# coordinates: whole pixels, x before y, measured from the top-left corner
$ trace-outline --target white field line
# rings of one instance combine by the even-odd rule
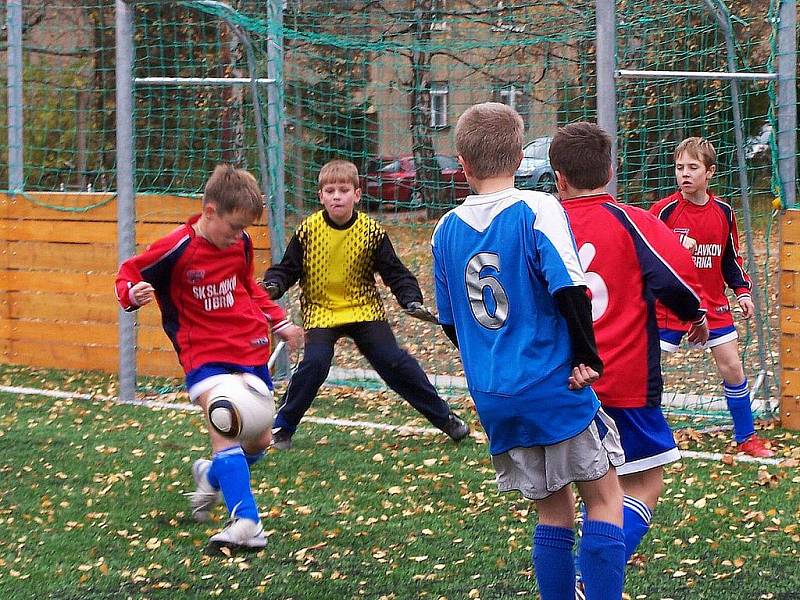
[[[85,400],[92,401],[109,401],[118,404],[122,404],[142,406],[150,409],[173,410],[188,412],[199,412],[200,408],[194,404],[186,403],[172,403],[147,400],[128,402],[121,401],[117,398],[101,395],[94,395],[64,391],[12,386],[0,386],[0,392],[15,394],[40,396],[52,398]],[[305,421],[317,424],[388,431],[399,431],[420,434],[442,434],[439,429],[428,427],[414,427],[344,419],[305,417]],[[690,458],[698,460],[721,461],[724,455],[719,453],[702,452],[682,450],[681,454],[682,458]],[[735,455],[735,461],[771,465],[780,465],[783,459],[771,458],[758,458],[745,455]]]

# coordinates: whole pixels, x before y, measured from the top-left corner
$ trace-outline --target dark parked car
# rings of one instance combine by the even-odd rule
[[[515,174],[515,187],[519,189],[544,191],[550,193],[555,193],[555,176],[549,162],[549,150],[552,137],[542,137],[533,140],[523,147],[523,158],[519,168]]]
[[[418,208],[422,206],[421,186],[426,182],[418,182],[416,176],[416,168],[413,155],[398,157],[379,157],[368,161],[365,174],[361,177],[362,201],[365,208],[398,204],[402,204],[410,208]],[[455,157],[446,155],[435,155],[441,170],[441,183],[447,190],[447,196],[454,201],[469,195],[470,189],[465,177],[463,169]]]

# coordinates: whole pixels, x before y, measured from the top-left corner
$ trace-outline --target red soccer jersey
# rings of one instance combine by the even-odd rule
[[[725,291],[726,285],[732,289],[738,298],[750,296],[752,285],[750,279],[744,269],[742,259],[739,254],[738,235],[734,212],[731,206],[711,194],[708,202],[701,206],[686,200],[680,190],[653,205],[650,211],[666,224],[676,234],[688,236],[696,240],[697,246],[693,258],[702,287],[704,304],[708,310],[708,322],[710,330],[733,325],[731,310]],[[689,326],[664,307],[659,305],[657,315],[660,328],[687,331]]]
[[[638,208],[618,204],[610,195],[602,194],[563,201],[576,240],[580,260],[592,298],[592,315],[598,351],[604,363],[604,374],[592,385],[603,405],[618,408],[632,408],[660,405],[663,388],[660,363],[659,335],[655,315],[655,300],[660,299],[687,320],[698,319],[703,313],[698,292],[699,283],[689,254],[670,231],[653,216]]]
[[[254,280],[253,250],[251,238],[245,232],[239,241],[227,248],[220,249],[194,231],[193,224],[199,219],[197,214],[185,224],[147,248],[144,253],[126,260],[120,267],[116,281],[116,293],[121,306],[127,311],[139,309],[129,298],[129,288],[142,280],[154,286],[156,299],[161,310],[163,327],[174,346],[184,371],[188,372],[210,362],[223,362],[246,366],[265,366],[269,356],[269,324],[275,332],[289,324],[281,307],[272,301]]]

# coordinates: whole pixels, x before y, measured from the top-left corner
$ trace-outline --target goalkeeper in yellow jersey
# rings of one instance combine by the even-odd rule
[[[281,262],[267,270],[262,285],[273,300],[279,298],[299,280],[301,291],[301,311],[306,332],[304,356],[290,382],[273,428],[273,447],[283,450],[291,448],[293,435],[329,372],[336,342],[343,337],[349,337],[385,382],[435,426],[458,442],[469,434],[469,428],[437,393],[417,361],[397,343],[386,318],[385,310],[376,286],[376,271],[404,309],[415,316],[430,316],[422,303],[423,297],[417,280],[399,259],[385,231],[379,223],[354,207],[361,198],[357,168],[352,162],[334,160],[322,166],[318,181],[318,193],[323,209],[305,219],[291,239]]]

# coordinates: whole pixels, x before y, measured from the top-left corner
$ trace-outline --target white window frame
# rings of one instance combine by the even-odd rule
[[[430,87],[430,126],[435,129],[440,129],[448,126],[448,110],[449,82],[431,82]]]
[[[525,93],[524,88],[516,86],[512,83],[501,87],[498,91],[498,95],[500,102],[507,105],[516,110],[519,110],[519,104],[518,100],[522,98]]]
[[[432,0],[432,16],[430,24],[430,31],[445,31],[449,29],[448,22],[442,14],[446,11],[446,0]]]
[[[527,28],[527,23],[520,26],[505,21],[502,15],[498,15],[497,23],[492,28],[492,32],[498,32],[519,33],[517,34],[525,33]],[[504,7],[504,1],[498,1],[496,5],[497,11],[502,11]]]

